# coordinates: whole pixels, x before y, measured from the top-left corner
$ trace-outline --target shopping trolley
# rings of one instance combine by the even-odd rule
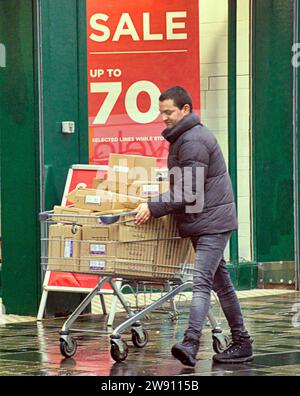
[[[110,335],[111,353],[112,358],[117,362],[125,360],[128,355],[128,345],[121,335],[130,327],[132,343],[138,348],[144,348],[148,342],[148,334],[140,320],[167,302],[171,302],[171,306],[175,309],[174,297],[192,287],[193,265],[188,260],[192,247],[189,239],[179,236],[173,216],[166,216],[159,219],[152,219],[142,226],[136,226],[134,222],[135,211],[123,213],[119,211],[114,213],[94,215],[59,215],[51,211],[40,213],[42,234],[42,255],[41,262],[44,270],[66,271],[100,275],[98,283],[77,307],[64,323],[60,332],[60,351],[63,356],[70,357],[76,353],[77,347],[76,339],[71,336],[71,332],[86,331],[71,328],[73,324],[100,291],[105,284],[109,284],[114,294],[127,313],[127,319],[111,331]],[[166,292],[158,299],[142,309],[135,312],[125,298],[119,286],[121,278],[123,281],[146,282],[164,285]],[[217,353],[222,351],[228,346],[229,340],[214,317],[211,309],[207,317],[212,329],[213,348]],[[98,330],[94,333],[103,333]]]

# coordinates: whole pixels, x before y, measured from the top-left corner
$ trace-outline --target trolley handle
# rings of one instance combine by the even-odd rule
[[[137,211],[129,211],[131,212],[126,212],[118,214],[119,215],[114,215],[110,214],[99,216],[100,220],[103,224],[108,225],[113,224],[119,221],[120,217],[123,217],[131,215],[136,215],[137,213]]]
[[[50,216],[49,217],[49,213],[52,213],[48,211],[48,212],[46,211],[44,212],[40,212],[39,215],[39,220],[42,222],[46,221]]]
[[[120,217],[135,215],[138,213],[135,209],[134,211],[132,211],[116,214],[108,214],[97,216],[94,217],[98,219],[103,223],[103,224],[108,225],[114,224],[120,220]],[[44,212],[40,212],[39,215],[39,219],[41,222],[45,222],[53,216],[54,216],[53,211],[46,211]],[[74,218],[74,215],[72,215],[64,214],[63,217],[67,217]],[[89,218],[93,216],[77,216],[75,217],[82,218]],[[58,215],[54,215],[58,217],[60,216]]]

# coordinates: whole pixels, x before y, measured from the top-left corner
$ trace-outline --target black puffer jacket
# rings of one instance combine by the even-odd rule
[[[225,161],[219,145],[215,137],[201,122],[194,112],[186,116],[174,127],[163,131],[162,136],[170,143],[168,167],[171,174],[174,167],[190,169],[191,178],[183,176],[181,181],[177,177],[175,183],[170,177],[170,191],[162,195],[154,202],[149,202],[149,208],[153,217],[157,218],[169,214],[174,214],[176,218],[181,237],[196,235],[221,233],[237,229],[236,211],[230,177],[227,171]],[[197,195],[195,195],[197,182],[196,173],[197,168],[204,168],[204,205],[201,211],[196,213],[187,213],[187,208],[195,204]],[[180,202],[174,201],[174,194],[177,188],[181,190],[183,185],[183,193],[184,199]],[[191,197],[194,193],[194,203],[191,202]],[[168,202],[164,202],[169,195]]]

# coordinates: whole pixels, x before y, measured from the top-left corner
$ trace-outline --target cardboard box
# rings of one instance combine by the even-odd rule
[[[189,238],[169,240],[165,241],[159,241],[156,251],[156,254],[154,262],[154,278],[165,279],[171,279],[178,276],[174,274],[180,273],[190,253],[190,245],[191,243]]]
[[[147,223],[138,226],[132,221],[125,221],[119,224],[119,241],[138,241],[157,240],[159,233],[159,228],[161,223],[160,219],[155,219],[151,218]],[[126,220],[126,216],[125,218],[124,220]]]
[[[129,210],[136,209],[140,203],[148,202],[147,201],[147,199],[128,195],[120,194],[115,193],[113,197],[112,208],[114,210],[125,210],[123,211]]]
[[[120,194],[127,195],[128,195],[128,192],[131,185],[131,182],[128,181],[127,183],[120,180],[107,180],[107,190],[113,192]]]
[[[48,270],[73,271],[78,271],[79,269],[80,246],[81,240],[81,227],[77,225],[76,229],[70,225],[54,224],[49,226],[48,257]]]
[[[128,188],[128,194],[131,195],[143,198],[149,198],[160,195],[161,194],[168,191],[169,189],[169,182],[167,181],[161,181],[163,182],[157,181],[143,181],[137,180],[139,181],[134,181]]]
[[[80,271],[84,272],[97,271],[101,271],[112,272],[114,268],[113,264],[116,257],[118,232],[118,225],[102,226],[101,225],[95,226],[84,225],[82,228],[82,238],[80,254]]]
[[[108,188],[107,179],[102,179],[104,178],[98,179],[100,178],[94,178],[93,181],[92,185],[92,189],[100,189],[105,191],[109,190]]]
[[[160,279],[172,279],[182,269],[182,265],[190,254],[191,243],[189,238],[182,239],[179,235],[175,220],[173,216],[166,216],[159,219],[152,219],[143,225],[138,227],[134,222],[126,222],[119,225],[119,242],[117,253],[118,259],[128,259],[127,265],[121,268],[124,274],[126,270],[131,270],[132,266],[137,270],[136,276],[142,275],[149,276],[150,272],[153,278]],[[140,264],[134,263],[133,260],[139,260]]]
[[[176,240],[159,241],[153,245],[146,245],[146,242],[133,243],[133,242],[126,244],[125,242],[118,244],[117,259],[115,265],[115,270],[117,274],[126,277],[126,275],[133,275],[136,277],[134,278],[141,277],[151,278],[159,280],[169,280],[178,278],[183,269],[190,241],[189,239],[180,239]],[[190,264],[187,268],[191,268]]]
[[[137,260],[149,263],[154,263],[154,258],[155,250],[157,245],[156,243],[144,242],[136,242],[133,241],[129,242],[119,242],[117,248],[117,258],[122,259]]]
[[[163,239],[175,237],[179,237],[179,234],[175,220],[173,216],[169,215],[156,219],[152,218],[143,225],[136,225],[134,221],[132,221],[132,217],[124,217],[124,221],[119,225],[119,241],[143,241],[155,239]]]
[[[72,191],[68,196],[68,200],[73,203],[76,208],[87,209],[93,211],[106,211],[112,209],[113,193],[108,192],[108,191],[92,189],[80,188]]]
[[[100,224],[98,225],[83,225],[82,228],[82,239],[85,240],[90,240],[111,241],[118,241],[119,235],[119,225],[117,224],[105,225]]]
[[[99,212],[94,212],[88,209],[82,209],[71,206],[67,207],[59,206],[54,206],[53,213],[54,211],[54,215],[59,215],[56,217],[57,216],[52,216],[51,220],[58,222],[66,222],[80,224],[86,224],[93,223],[98,224],[98,219],[94,216],[98,216]],[[70,217],[70,215],[74,215],[74,217]],[[89,216],[87,217],[79,217],[81,216]],[[64,217],[63,215],[68,215]]]
[[[162,279],[171,279],[176,273],[180,272],[182,265],[187,259],[190,254],[190,247],[191,245],[190,238],[182,238],[180,237],[174,216],[170,215],[169,216],[165,216],[159,219],[161,223],[159,230],[159,234],[158,238],[159,240],[154,261],[154,277]]]
[[[112,153],[109,155],[108,168],[108,180],[112,178],[110,177],[113,173],[122,174],[129,174],[130,169],[134,168],[135,162],[135,156],[133,155],[120,154],[116,153]]]
[[[115,267],[115,273],[119,276],[123,276],[126,280],[126,276],[129,276],[134,279],[152,279],[153,277],[153,263],[151,262],[147,262],[139,260],[122,259],[118,258],[117,259],[114,265]]]
[[[137,226],[133,221],[129,221],[119,224],[119,242],[117,250],[117,257],[116,268],[121,275],[134,275],[138,277],[142,277],[151,278],[153,275],[155,260],[155,256],[158,244],[159,228],[162,223],[160,219],[153,219],[153,218],[143,225]]]
[[[91,258],[89,259],[81,260],[80,270],[81,272],[90,273],[96,273],[98,274],[102,272],[104,274],[114,274],[114,269],[115,265],[114,263],[114,259],[110,258],[102,257],[104,258],[96,257]]]
[[[128,221],[120,223],[119,228],[119,242],[117,252],[116,270],[118,274],[126,276],[127,275],[138,277],[152,278],[153,274],[155,251],[157,247],[157,240],[159,224],[160,224],[159,220],[152,219],[143,225],[138,226],[132,221]]]
[[[100,212],[114,210],[135,209],[141,202],[145,202],[148,200],[137,197],[124,195],[115,193],[108,191],[99,190],[91,189],[77,189],[68,194],[68,200],[73,203],[76,208],[87,209]]]
[[[64,196],[65,197],[67,201],[71,202],[73,204],[75,200],[75,196],[78,189],[79,188],[75,188],[75,189],[71,191]]]
[[[155,171],[157,164],[157,159],[154,157],[140,156],[136,155],[114,154],[110,154],[109,158],[108,167],[108,181],[124,184],[128,186],[135,180],[154,180],[155,176]]]
[[[187,262],[191,264],[194,264],[195,262],[196,254],[195,256],[195,251],[191,242],[190,248],[190,252],[188,256]]]

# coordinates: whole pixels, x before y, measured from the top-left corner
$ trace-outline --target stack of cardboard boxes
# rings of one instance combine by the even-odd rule
[[[171,279],[175,273],[179,271],[181,264],[186,260],[190,247],[190,243],[189,239],[181,239],[178,233],[174,218],[173,216],[166,216],[159,219],[151,219],[142,226],[137,226],[131,221],[120,223],[119,228],[119,240],[117,252],[117,261],[116,265],[118,273],[158,279]]]
[[[109,159],[108,176],[106,180],[94,180],[93,189],[81,188],[72,191],[68,196],[68,201],[72,203],[71,207],[55,206],[52,219],[56,224],[49,225],[48,269],[53,270],[107,273],[141,277],[170,279],[176,270],[174,266],[179,266],[185,260],[190,244],[188,240],[180,239],[172,216],[167,216],[160,219],[152,219],[142,226],[135,225],[133,216],[123,218],[121,222],[110,225],[101,224],[100,216],[104,214],[117,214],[135,209],[140,203],[145,202],[150,198],[168,190],[167,182],[155,181],[156,158],[111,154]]]

